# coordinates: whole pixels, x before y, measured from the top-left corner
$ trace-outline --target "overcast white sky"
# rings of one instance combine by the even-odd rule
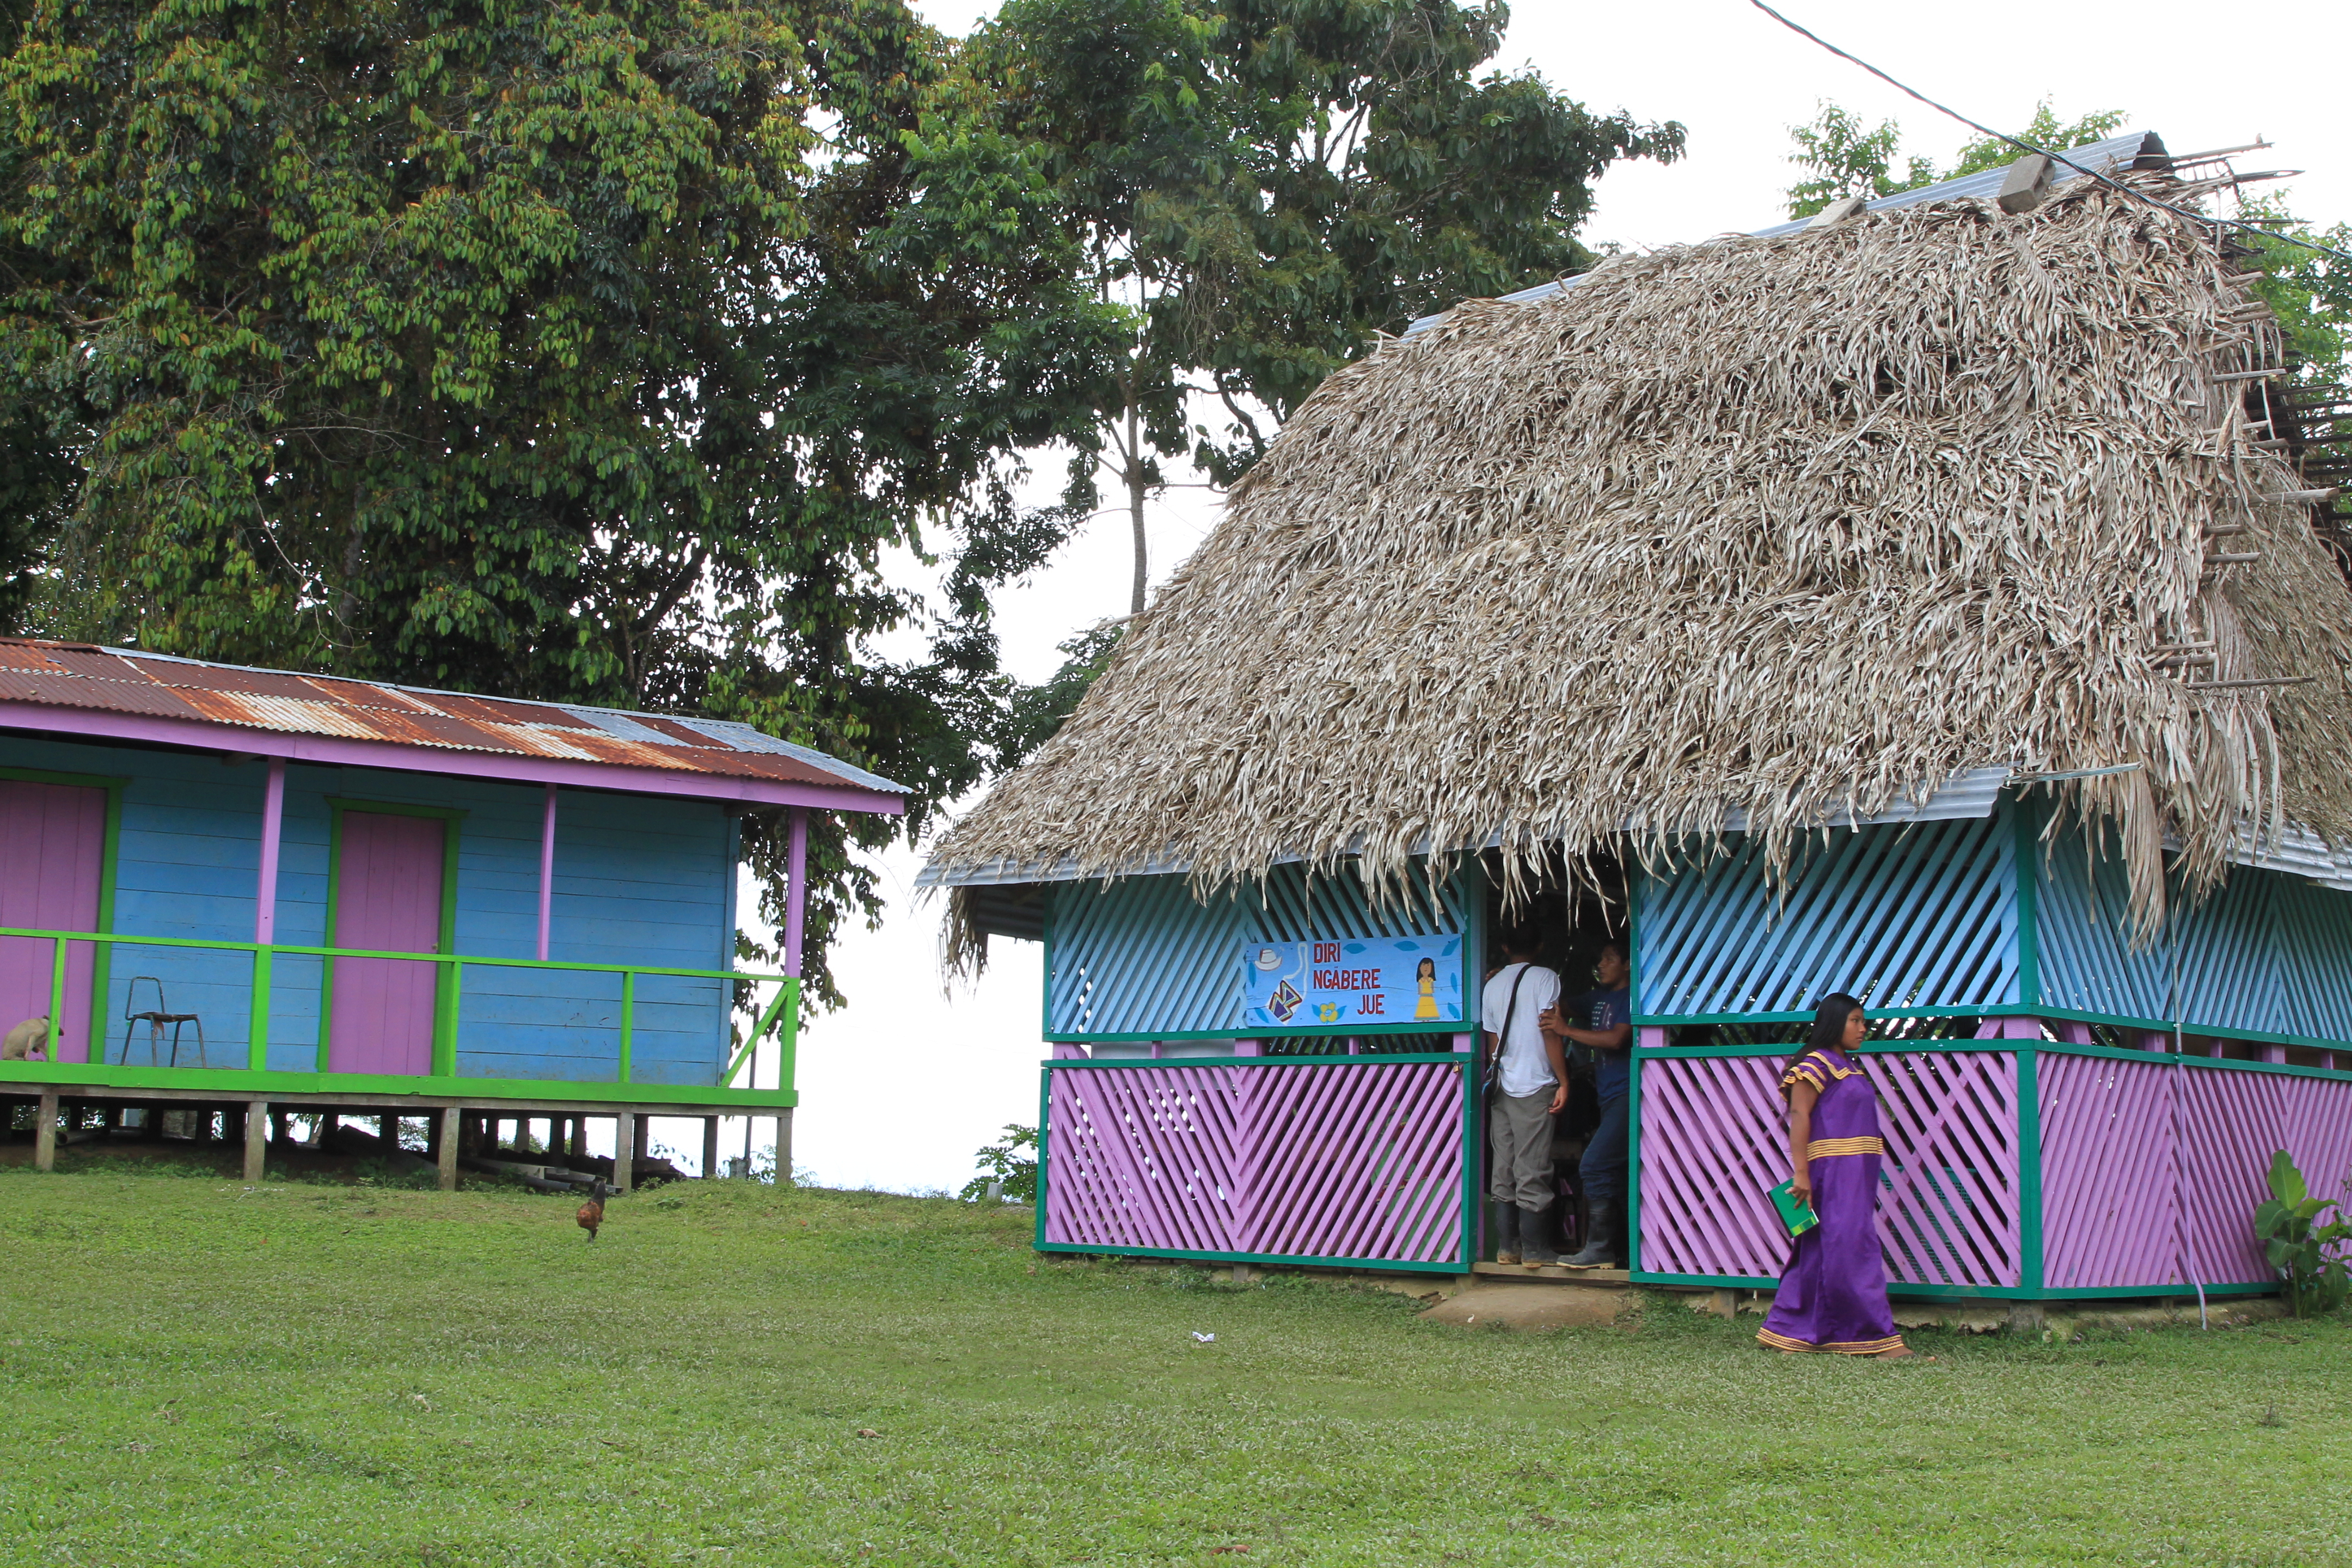
[[[1938,100],[2006,132],[2021,128],[2045,97],[2063,118],[2116,107],[2179,153],[2269,139],[2277,151],[2239,159],[2240,171],[2299,166],[2310,172],[2288,183],[2297,212],[2323,224],[2352,216],[2352,162],[2336,123],[2335,85],[2352,38],[2352,6],[2340,0],[2290,0],[2252,12],[2154,2],[2125,9],[1984,1],[1961,8],[1885,4],[1885,0],[1790,0],[1783,12]],[[1604,176],[1586,239],[1649,247],[1762,226],[1783,218],[1790,125],[1810,120],[1823,99],[1903,126],[1905,151],[1948,162],[1971,133],[1783,28],[1744,0],[1603,6],[1520,3],[1498,67],[1532,69],[1587,106],[1687,125],[1689,155],[1671,167],[1628,163]],[[971,1152],[1006,1122],[1036,1119],[1042,956],[1036,945],[997,941],[993,971],[975,993],[942,999],[936,966],[938,907],[914,907],[909,885],[920,858],[901,850],[878,863],[891,909],[884,930],[845,939],[833,961],[851,1005],[811,1023],[802,1040],[796,1163],[825,1184],[911,1190],[957,1187],[972,1173]],[[1124,517],[1108,517],[1076,537],[1037,578],[1005,595],[1001,617],[1009,665],[1024,679],[1041,679],[1057,662],[1054,646],[1083,624],[1125,611],[1129,568]],[[1160,582],[1214,521],[1213,506],[1185,491],[1155,516],[1153,580]],[[933,24],[960,33],[995,7],[968,0],[917,0]]]

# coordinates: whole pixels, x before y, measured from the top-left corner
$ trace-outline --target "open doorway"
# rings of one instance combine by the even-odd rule
[[[1601,984],[1596,971],[1604,948],[1613,943],[1625,952],[1630,907],[1624,858],[1612,849],[1601,849],[1571,867],[1557,853],[1525,889],[1525,898],[1507,910],[1499,864],[1489,864],[1486,931],[1498,933],[1507,921],[1534,933],[1538,963],[1559,975],[1563,1009],[1570,1012]],[[1581,1167],[1588,1146],[1602,1122],[1602,1052],[1572,1044],[1567,1051],[1571,1080],[1566,1105],[1552,1119],[1549,1226],[1549,1249],[1564,1257],[1580,1251],[1591,1237],[1591,1208]],[[1481,1194],[1491,1191],[1492,1143],[1482,1148]],[[1486,943],[1489,974],[1503,966],[1498,942]],[[1484,1237],[1480,1256],[1493,1258],[1492,1237]],[[1613,1238],[1619,1258],[1626,1256],[1622,1236]]]

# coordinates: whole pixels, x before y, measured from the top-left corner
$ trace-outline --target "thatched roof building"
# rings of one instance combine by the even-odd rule
[[[1808,828],[1919,799],[1960,775],[2089,773],[2060,785],[2118,828],[2141,914],[2161,909],[2168,839],[2194,889],[2287,824],[2352,844],[2352,595],[2319,512],[2261,420],[2281,349],[2274,324],[2209,226],[2078,178],[2016,215],[1982,195],[1934,190],[1835,222],[1622,258],[1539,298],[1468,302],[1329,379],[1233,494],[1219,527],[1157,599],[1063,731],[945,836],[926,880],[1003,882],[1185,868],[1205,887],[1299,858],[1391,876],[1413,856],[1498,846],[1514,865],[1617,838],[1645,857],[1738,825],[1790,846]],[[2150,137],[2119,139],[2121,178],[2172,200],[2194,199]]]

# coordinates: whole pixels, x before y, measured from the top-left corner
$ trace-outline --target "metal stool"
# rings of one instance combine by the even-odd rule
[[[198,1014],[171,1014],[159,977],[142,975],[131,978],[126,995],[126,1024],[123,1065],[129,1064],[135,1025],[144,1020],[150,1027],[150,1065],[176,1066],[183,1027],[193,1023],[197,1028],[197,1066],[208,1066],[202,1023]],[[135,1011],[135,990],[142,981],[155,987],[156,1002],[152,1010]],[[158,1063],[165,1025],[172,1026],[169,1062]]]

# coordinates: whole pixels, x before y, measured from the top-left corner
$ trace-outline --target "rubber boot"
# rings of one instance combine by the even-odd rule
[[[1520,1262],[1518,1230],[1519,1212],[1513,1205],[1493,1204],[1490,1207],[1496,1261],[1501,1264],[1515,1265]]]
[[[1580,1269],[1617,1267],[1613,1238],[1616,1217],[1616,1203],[1612,1199],[1594,1199],[1590,1205],[1590,1237],[1581,1250],[1565,1260],[1566,1267]]]
[[[1524,1266],[1530,1268],[1558,1266],[1562,1260],[1550,1241],[1550,1205],[1520,1210],[1521,1259]]]

